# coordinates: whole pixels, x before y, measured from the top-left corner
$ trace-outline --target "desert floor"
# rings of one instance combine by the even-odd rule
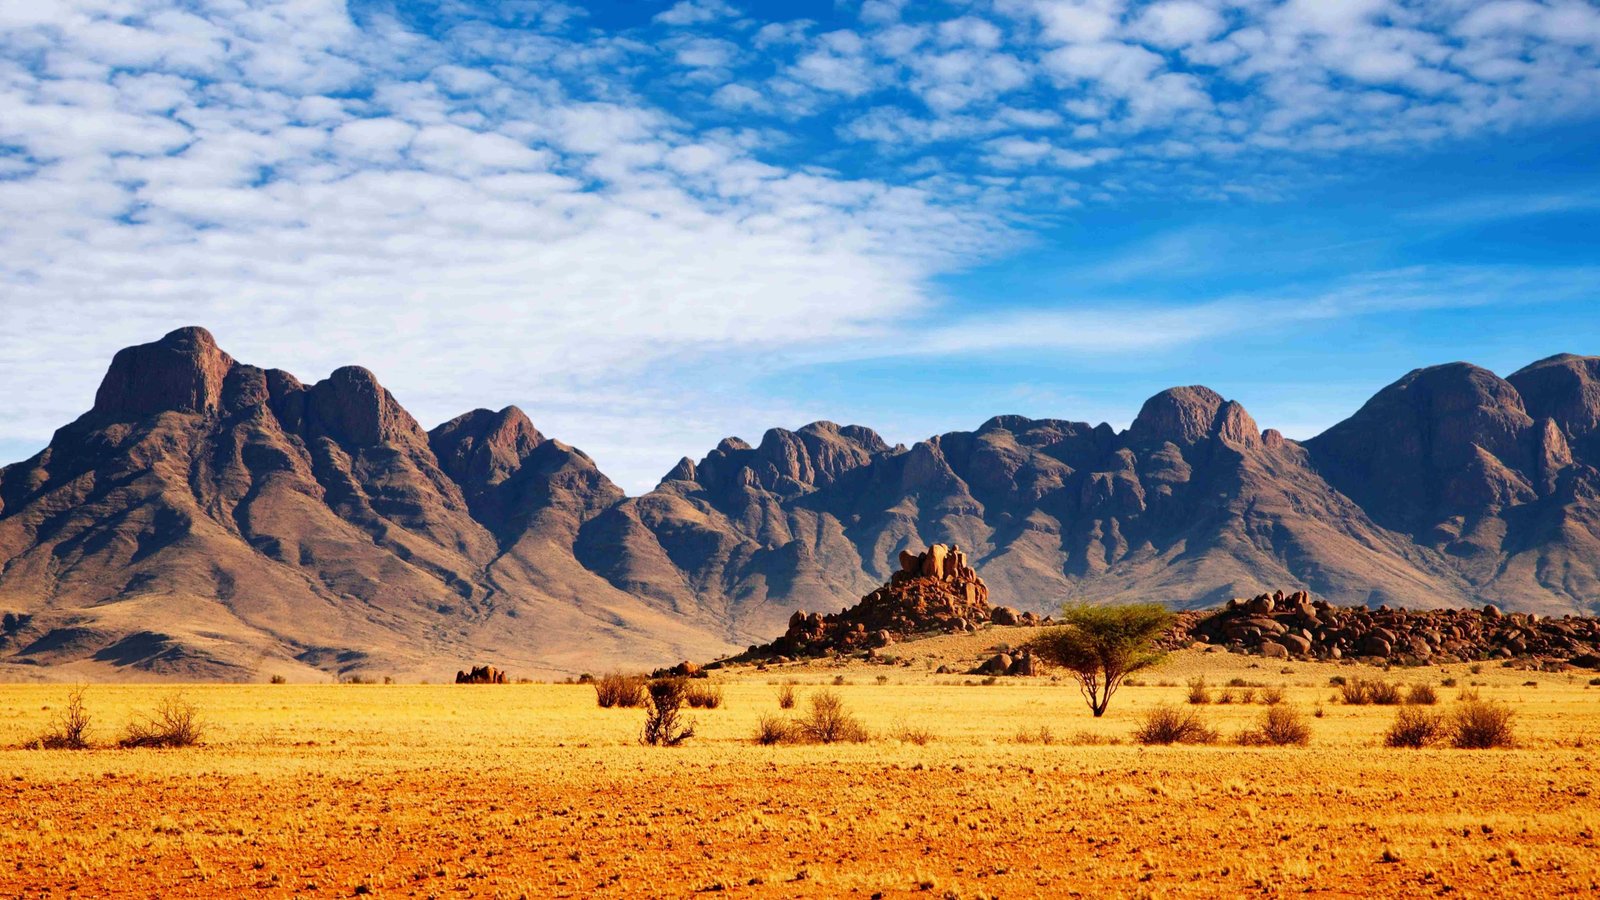
[[[910,666],[799,667],[717,674],[727,698],[721,709],[692,711],[700,734],[680,749],[638,747],[640,709],[598,709],[589,685],[199,685],[180,688],[208,723],[203,746],[181,750],[23,750],[65,700],[66,686],[0,686],[0,897],[281,895],[446,897],[735,896],[1069,897],[1306,894],[1322,896],[1591,896],[1600,889],[1599,689],[1588,672],[1536,673],[1486,664],[1392,670],[1183,651],[1118,694],[1105,718],[1095,721],[1067,681],[934,676],[927,668],[936,657],[980,653],[992,634],[909,653]],[[1231,678],[1282,688],[1314,729],[1308,748],[1139,747],[1128,740],[1141,714],[1158,703],[1184,704],[1185,680],[1199,672],[1219,690]],[[1441,712],[1469,685],[1515,709],[1516,750],[1385,749],[1381,738],[1397,708],[1341,705],[1328,678],[1338,673],[1438,685]],[[750,740],[759,716],[777,714],[777,685],[794,680],[800,694],[836,690],[873,733],[868,744],[765,747]],[[90,685],[85,693],[97,740],[110,745],[127,721],[175,687]],[[1195,708],[1226,736],[1252,725],[1266,707],[1239,703]],[[901,739],[919,728],[933,737],[926,745]]]

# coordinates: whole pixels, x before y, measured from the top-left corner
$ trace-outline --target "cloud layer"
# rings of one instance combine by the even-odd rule
[[[349,361],[368,365],[428,422],[478,403],[523,403],[554,433],[584,445],[635,490],[735,421],[780,421],[786,409],[749,410],[752,397],[698,383],[697,372],[866,353],[893,334],[894,353],[940,353],[957,334],[981,347],[1120,345],[1095,308],[980,317],[928,289],[930,278],[1023,245],[1037,224],[1060,210],[1175,192],[1194,197],[1278,196],[1296,164],[1320,155],[1408,148],[1582,115],[1600,99],[1600,11],[1588,3],[1234,2],[1013,0],[940,6],[867,0],[834,22],[799,21],[714,0],[663,3],[650,21],[621,28],[559,3],[439,4],[425,19],[379,5],[317,0],[66,0],[0,6],[0,385],[0,436],[38,441],[89,403],[99,366],[116,348],[188,322],[208,325],[238,357],[314,377]],[[1203,338],[1231,300],[1219,298],[1190,317],[1149,318],[1132,343]]]

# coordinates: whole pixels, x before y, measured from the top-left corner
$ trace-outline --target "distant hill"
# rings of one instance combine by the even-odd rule
[[[0,675],[241,679],[314,670],[438,678],[481,660],[533,677],[710,657],[782,634],[791,611],[843,609],[889,578],[901,549],[959,543],[989,586],[993,603],[1047,612],[1066,600],[1152,599],[1191,608],[1270,588],[1303,588],[1337,603],[1426,607],[1485,604],[1552,614],[1600,610],[1600,358],[1564,355],[1542,360],[1506,378],[1461,362],[1414,371],[1380,392],[1350,418],[1303,444],[1259,428],[1243,407],[1202,386],[1173,388],[1148,400],[1129,429],[1005,415],[907,447],[891,447],[868,428],[824,423],[767,432],[757,447],[729,437],[698,462],[682,460],[651,493],[628,499],[581,451],[539,433],[519,409],[473,410],[426,433],[366,369],[347,367],[314,384],[234,361],[200,328],[187,328],[116,354],[91,411],[61,429],[40,455],[0,470]]]

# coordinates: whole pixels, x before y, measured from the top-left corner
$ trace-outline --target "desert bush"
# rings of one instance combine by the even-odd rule
[[[610,673],[593,682],[596,693],[598,707],[607,708],[619,707],[630,708],[642,706],[645,702],[647,679],[639,675],[626,675],[618,673]]]
[[[1142,716],[1139,725],[1133,733],[1133,739],[1138,743],[1146,745],[1168,745],[1176,743],[1197,744],[1210,743],[1216,740],[1216,733],[1205,726],[1196,713],[1173,706],[1162,705],[1151,709]]]
[[[1233,692],[1229,690],[1224,690],[1219,695],[1216,702],[1221,705],[1227,705],[1232,704],[1236,701]]]
[[[875,683],[881,686],[887,684],[889,680],[888,676],[880,674],[880,675],[875,676]]]
[[[797,724],[808,740],[818,743],[863,742],[867,740],[866,728],[846,710],[840,696],[830,691],[820,691],[810,696],[811,710]]]
[[[199,743],[203,730],[203,725],[196,709],[181,693],[175,693],[164,698],[146,719],[134,721],[128,725],[124,736],[119,743],[123,748],[176,748],[193,746]]]
[[[844,674],[840,674],[835,676],[832,683],[836,686],[843,686],[848,683]]]
[[[1435,705],[1438,700],[1437,693],[1432,686],[1425,683],[1412,684],[1406,694],[1405,701],[1408,705]]]
[[[1227,686],[1233,688],[1239,688],[1252,687],[1253,685],[1247,680],[1240,677],[1234,677],[1227,682]]]
[[[721,686],[705,680],[699,680],[690,683],[686,690],[685,701],[689,707],[699,709],[715,709],[721,707],[723,700],[723,691]]]
[[[1280,687],[1270,687],[1262,689],[1260,696],[1260,702],[1267,705],[1275,705],[1284,701],[1285,695],[1284,690]]]
[[[72,750],[87,749],[89,745],[87,735],[91,720],[84,703],[85,686],[77,685],[69,692],[65,706],[53,716],[48,730],[38,738],[35,745],[43,749],[63,749]]]
[[[1441,681],[1441,686],[1448,688],[1455,688],[1458,680],[1453,677],[1447,677]]]
[[[1359,677],[1352,677],[1339,685],[1341,698],[1344,703],[1350,705],[1399,705],[1403,696],[1398,685],[1378,679],[1367,679]]]
[[[1247,705],[1256,702],[1256,697],[1254,689],[1244,689],[1239,696],[1239,703]]]
[[[924,746],[932,742],[936,739],[935,735],[926,728],[902,722],[897,722],[892,726],[890,734],[894,739],[903,743],[909,743],[918,746]]]
[[[793,723],[786,718],[770,715],[763,715],[758,721],[755,737],[756,743],[763,745],[772,745],[789,743],[795,740],[796,730]]]
[[[1299,711],[1292,706],[1281,704],[1267,707],[1257,727],[1243,732],[1238,736],[1238,744],[1249,746],[1303,746],[1309,743],[1310,728]]]
[[[639,740],[641,744],[649,746],[676,746],[694,736],[694,724],[692,720],[686,721],[681,718],[681,711],[687,691],[686,679],[675,677],[652,680],[646,687],[647,699],[646,704],[647,718]]]
[[[1329,682],[1329,686],[1340,687],[1347,685],[1347,680],[1344,676],[1338,675],[1330,676]]]
[[[1381,680],[1374,680],[1368,684],[1368,693],[1369,701],[1375,705],[1400,705],[1403,699],[1401,688],[1398,684]]]
[[[1600,686],[1600,676],[1595,678],[1591,678],[1588,683],[1591,686]]]
[[[1401,708],[1385,736],[1385,744],[1390,747],[1419,749],[1432,743],[1439,735],[1442,725],[1441,717],[1428,711],[1411,708]]]
[[[1515,743],[1511,725],[1512,711],[1503,705],[1474,698],[1460,702],[1452,711],[1448,731],[1452,746],[1461,749],[1486,749],[1510,747]]]
[[[784,709],[791,709],[795,706],[796,700],[795,689],[793,683],[787,683],[779,686],[777,699],[779,708]]]
[[[285,676],[280,674],[275,674],[270,677],[269,682],[275,685],[279,685],[287,683],[287,680]]]
[[[1203,676],[1198,676],[1188,681],[1188,687],[1187,702],[1192,705],[1201,705],[1208,704],[1211,699],[1208,686]]]
[[[1031,730],[1026,726],[1021,726],[1013,739],[1015,743],[1029,745],[1033,744],[1050,745],[1056,743],[1056,738],[1052,730],[1047,725],[1041,725]]]

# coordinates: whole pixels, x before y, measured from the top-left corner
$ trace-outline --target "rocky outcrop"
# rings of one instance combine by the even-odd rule
[[[988,588],[969,563],[965,552],[955,545],[934,544],[920,554],[903,550],[897,555],[900,567],[886,584],[863,597],[859,603],[836,614],[794,612],[784,635],[770,644],[749,649],[744,658],[783,656],[818,656],[886,646],[917,634],[970,632],[991,619],[992,610],[988,603]]]
[[[508,674],[492,665],[474,666],[470,671],[456,671],[455,684],[508,684]]]
[[[1556,618],[1520,613],[1505,614],[1492,604],[1479,609],[1417,610],[1334,606],[1303,591],[1233,599],[1217,613],[1178,623],[1165,646],[1183,646],[1195,641],[1271,657],[1317,659],[1368,658],[1387,662],[1428,663],[1510,659],[1569,660],[1591,667],[1600,663],[1600,619],[1568,616]]]

